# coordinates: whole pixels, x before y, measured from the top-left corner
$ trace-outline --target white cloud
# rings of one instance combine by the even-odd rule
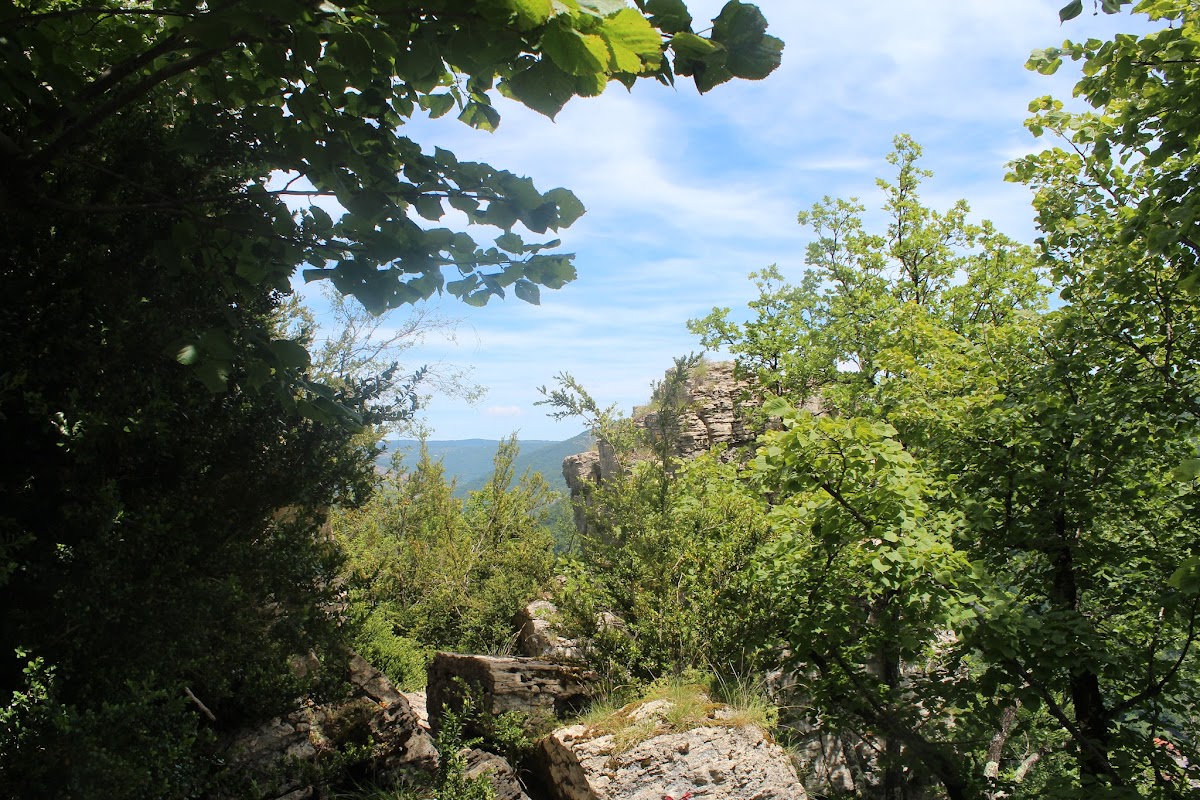
[[[701,98],[685,78],[674,90],[644,81],[630,94],[614,83],[602,97],[570,102],[554,123],[509,101],[497,101],[503,122],[495,135],[473,131],[449,118],[414,122],[407,133],[430,149],[434,144],[534,179],[541,190],[567,185],[590,211],[562,236],[565,250],[576,252],[580,279],[559,292],[543,291],[540,308],[510,299],[473,311],[447,297],[433,304],[451,316],[464,318],[456,340],[433,334],[413,354],[413,360],[474,366],[473,379],[490,388],[488,411],[435,397],[429,413],[435,438],[502,437],[518,414],[529,438],[567,438],[583,427],[579,421],[554,424],[532,407],[537,389],[563,370],[573,373],[601,401],[627,409],[647,399],[650,382],[660,378],[673,357],[699,348],[684,323],[716,306],[743,307],[754,292],[745,274],[775,262],[791,277],[801,272],[807,232],[796,223],[796,212],[827,196],[859,196],[874,221],[880,199],[873,179],[890,171],[884,159],[897,132],[911,133],[925,148],[925,164],[937,174],[924,190],[925,199],[939,209],[964,196],[978,218],[989,217],[1012,236],[1033,238],[1028,191],[1003,182],[1006,161],[1043,146],[1022,129],[1029,99],[1046,93],[1068,98],[1078,67],[1069,62],[1051,79],[1022,69],[1030,50],[1070,38],[1107,37],[1113,30],[1138,26],[1129,16],[1084,15],[1060,28],[1056,4],[1047,0],[908,0],[902,3],[799,3],[794,0],[758,0],[774,34],[786,41],[783,66],[765,82],[730,82]],[[724,0],[689,0],[696,20],[714,17]]]

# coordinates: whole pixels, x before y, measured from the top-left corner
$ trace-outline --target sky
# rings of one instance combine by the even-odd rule
[[[579,278],[559,291],[542,290],[540,307],[509,298],[473,310],[448,295],[423,310],[458,323],[429,333],[404,354],[407,365],[464,371],[488,392],[477,404],[435,393],[421,415],[430,439],[498,439],[516,432],[521,440],[565,440],[584,429],[581,420],[557,422],[547,416],[537,389],[568,371],[600,402],[628,412],[648,399],[651,385],[680,356],[703,349],[685,325],[719,307],[742,310],[755,293],[747,273],[775,263],[788,278],[800,278],[808,235],[795,216],[826,196],[859,199],[876,220],[881,198],[874,179],[889,176],[885,157],[896,134],[908,133],[924,148],[923,166],[935,172],[921,192],[925,202],[940,210],[965,197],[976,221],[987,218],[1012,237],[1031,242],[1036,235],[1028,189],[1003,181],[1008,161],[1045,146],[1023,128],[1031,99],[1048,94],[1068,101],[1080,67],[1069,61],[1051,78],[1023,69],[1032,49],[1153,29],[1142,16],[1094,14],[1088,1],[1083,15],[1061,26],[1056,13],[1066,0],[924,0],[837,2],[760,0],[772,34],[785,41],[782,66],[764,82],[733,81],[700,96],[689,78],[672,88],[644,79],[630,92],[614,82],[600,98],[573,99],[554,121],[497,97],[502,122],[494,134],[473,130],[452,118],[414,120],[401,131],[424,146],[449,148],[459,157],[531,177],[541,192],[560,185],[573,190],[589,211],[561,235],[564,252],[574,252]],[[689,0],[697,31],[721,9],[720,0]],[[483,243],[501,231],[475,229]],[[403,308],[384,326],[402,325]]]

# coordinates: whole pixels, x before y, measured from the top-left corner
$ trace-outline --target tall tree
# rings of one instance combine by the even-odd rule
[[[781,315],[818,346],[793,356],[805,378],[770,408],[785,424],[765,437],[756,464],[774,501],[780,535],[763,550],[756,577],[765,618],[791,647],[821,710],[866,737],[883,753],[885,795],[899,798],[932,777],[954,798],[986,791],[1138,796],[1185,784],[1179,755],[1195,746],[1196,718],[1187,708],[1195,683],[1196,593],[1171,575],[1194,548],[1196,487],[1173,476],[1171,468],[1194,454],[1194,424],[1158,398],[1167,390],[1113,338],[1103,293],[1083,292],[1081,282],[1059,282],[1065,302],[1047,311],[1048,279],[1067,273],[1037,268],[1033,254],[983,225],[966,225],[963,204],[941,214],[919,204],[915,145],[902,138],[894,155],[897,182],[883,183],[890,226],[883,235],[865,235],[855,207],[827,200],[802,218],[822,226],[807,258],[817,277],[802,292],[775,286],[774,293],[806,303]],[[1159,360],[1191,336],[1153,336],[1126,327],[1149,359]],[[749,351],[766,337],[744,338],[720,311],[703,329]],[[1041,761],[1032,773],[1025,765],[1032,753],[1015,749],[1014,730],[1029,736]],[[793,407],[816,390],[824,412],[814,417]],[[1105,268],[1100,242],[1087,256]],[[1149,297],[1142,316],[1159,313]]]
[[[636,8],[609,1],[508,0],[317,3],[301,0],[191,2],[187,1],[0,2],[0,275],[8,297],[0,316],[0,442],[6,454],[0,479],[0,794],[180,798],[201,792],[213,764],[206,760],[211,732],[279,708],[303,688],[288,670],[288,655],[335,652],[337,633],[323,603],[336,571],[336,551],[319,529],[327,506],[359,500],[371,485],[371,454],[349,438],[378,411],[379,381],[322,383],[304,345],[281,336],[272,321],[297,267],[377,311],[447,291],[476,306],[508,291],[529,302],[575,277],[570,257],[543,239],[577,219],[584,207],[565,188],[541,192],[527,179],[438,150],[429,155],[399,132],[412,114],[457,111],[463,122],[491,130],[499,122],[491,98],[501,91],[551,116],[571,97],[597,94],[612,80],[693,75],[703,90],[734,76],[763,77],[777,64],[781,48],[755,7],[731,1],[703,39],[680,1],[654,0]],[[435,224],[448,206],[500,231],[494,246]],[[332,215],[315,204],[293,213],[285,199],[334,199],[344,212]]]

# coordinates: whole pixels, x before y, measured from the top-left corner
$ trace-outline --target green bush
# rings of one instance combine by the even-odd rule
[[[553,566],[554,535],[546,524],[555,497],[539,474],[525,475],[514,482],[513,461],[518,451],[515,438],[499,445],[493,478],[464,502],[453,496],[454,485],[446,481],[441,463],[432,461],[425,451],[414,470],[391,473],[376,496],[360,509],[339,511],[332,516],[333,533],[348,557],[344,575],[350,598],[350,617],[356,624],[355,647],[399,685],[412,689],[424,684],[424,666],[435,648],[468,652],[506,652],[514,642],[513,616],[548,585]]]

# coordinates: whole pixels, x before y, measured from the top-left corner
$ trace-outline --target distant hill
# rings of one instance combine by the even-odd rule
[[[433,459],[442,461],[447,479],[457,478],[456,496],[465,496],[468,492],[481,488],[492,475],[492,464],[499,442],[485,439],[467,439],[463,440],[428,440],[425,445]],[[589,433],[585,432],[564,441],[537,440],[519,441],[520,453],[514,465],[516,475],[520,476],[528,469],[542,474],[552,489],[566,493],[566,486],[561,474],[561,467],[564,457],[591,449],[592,439]],[[404,468],[413,469],[419,460],[420,440],[402,439],[386,441],[387,451],[380,456],[377,463],[382,470],[390,467],[393,455],[399,453]]]

